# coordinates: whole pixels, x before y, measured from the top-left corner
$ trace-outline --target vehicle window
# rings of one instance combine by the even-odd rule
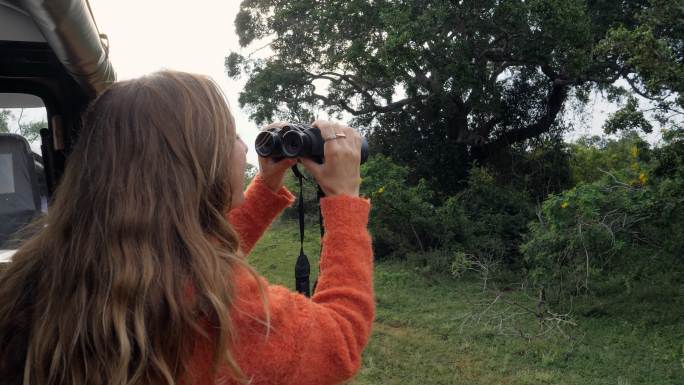
[[[46,178],[41,151],[41,129],[48,128],[48,120],[47,111],[41,99],[33,95],[14,93],[0,93],[0,249],[12,249],[21,236],[21,230],[34,219],[47,211],[48,197]]]
[[[40,128],[47,128],[47,111],[41,99],[33,95],[26,94],[0,93],[0,132],[19,134],[26,138],[35,152],[40,155]]]

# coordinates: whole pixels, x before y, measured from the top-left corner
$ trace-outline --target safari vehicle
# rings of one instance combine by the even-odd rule
[[[87,0],[0,0],[0,110],[45,107],[46,127],[41,128],[39,142],[32,145],[21,135],[10,133],[0,133],[0,263],[10,261],[18,231],[48,207],[48,203],[63,173],[65,162],[78,135],[81,114],[91,100],[115,80],[115,73],[109,60],[107,39],[99,32]]]

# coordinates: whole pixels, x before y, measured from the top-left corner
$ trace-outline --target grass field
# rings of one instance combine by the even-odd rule
[[[684,385],[684,287],[670,285],[662,288],[652,284],[631,292],[617,291],[599,298],[576,300],[570,322],[546,322],[542,328],[533,312],[536,302],[531,293],[512,286],[495,293],[483,290],[477,277],[455,278],[422,274],[401,263],[376,263],[375,278],[377,314],[372,337],[363,357],[362,370],[351,383],[355,385],[491,384],[532,385],[547,384],[608,385],[667,384]],[[294,223],[277,222],[264,236],[250,256],[251,263],[272,282],[294,288],[293,275],[294,263],[299,250],[297,229]],[[309,225],[305,250],[310,257],[318,256],[317,227]],[[313,276],[317,271],[317,259],[311,258]]]

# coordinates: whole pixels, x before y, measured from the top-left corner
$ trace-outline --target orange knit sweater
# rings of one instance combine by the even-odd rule
[[[367,227],[370,203],[367,199],[345,196],[321,198],[321,208],[326,232],[322,242],[319,279],[315,294],[310,299],[279,285],[269,285],[264,277],[260,278],[267,286],[271,324],[271,329],[267,336],[264,324],[265,316],[256,281],[245,272],[238,272],[234,278],[236,283],[236,303],[231,314],[237,335],[237,342],[230,347],[232,354],[246,375],[252,378],[252,385],[278,384],[287,385],[318,385],[337,384],[352,377],[360,367],[361,354],[369,338],[375,311],[372,277],[373,264],[371,242]],[[294,196],[284,187],[277,192],[270,191],[258,175],[246,190],[244,203],[230,212],[228,218],[240,237],[242,249],[246,256],[277,215],[294,201]],[[201,384],[223,383],[228,374],[227,369],[219,369],[217,380],[209,378],[210,351],[208,346],[198,346],[189,368],[191,376]]]

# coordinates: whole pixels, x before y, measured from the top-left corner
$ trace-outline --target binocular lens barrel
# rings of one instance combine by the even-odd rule
[[[255,141],[255,148],[258,155],[262,157],[272,157],[277,160],[284,157],[291,158],[303,157],[310,158],[319,163],[323,163],[324,159],[324,147],[325,141],[322,137],[319,129],[308,125],[295,123],[291,123],[279,128],[274,128],[263,131],[258,134]],[[361,150],[361,164],[367,160],[369,151],[367,140],[363,138]]]
[[[283,141],[282,146],[283,154],[288,157],[293,157],[304,156],[308,155],[306,149],[308,141],[308,136],[302,132],[296,131],[287,131],[283,136]]]
[[[278,148],[280,144],[280,136],[270,131],[261,131],[257,136],[255,143],[255,149],[258,155],[263,157],[267,157],[273,155],[274,150]]]

